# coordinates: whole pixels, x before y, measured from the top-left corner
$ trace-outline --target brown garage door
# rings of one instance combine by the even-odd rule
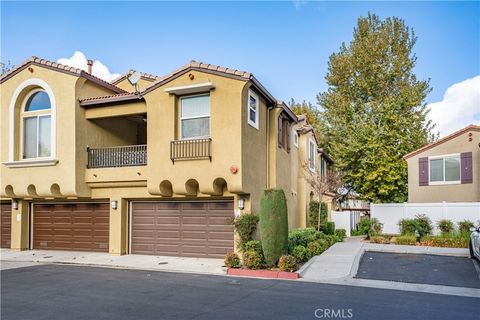
[[[33,249],[80,251],[87,251],[108,252],[109,232],[109,203],[81,203],[67,204],[34,204],[33,209]]]
[[[1,243],[0,247],[3,248],[11,248],[11,203],[0,203],[0,237]]]
[[[131,253],[138,254],[166,255],[204,257],[224,257],[225,253],[233,251],[233,228],[230,222],[234,215],[233,206],[233,201],[201,201],[197,202],[136,202],[132,204],[131,227]]]

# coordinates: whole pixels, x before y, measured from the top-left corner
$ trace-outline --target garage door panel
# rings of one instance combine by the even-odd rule
[[[105,203],[78,203],[74,204],[34,204],[33,208],[33,249],[89,251],[108,252],[109,232],[109,205]]]
[[[156,202],[152,203],[142,202],[132,204],[132,217],[131,252],[139,254],[171,255],[182,256],[213,257],[223,257],[226,252],[233,251],[233,227],[231,223],[233,216],[233,201],[208,201],[186,202]],[[147,225],[146,221],[148,217],[152,222]]]
[[[0,203],[0,247],[3,248],[11,248],[11,203]]]

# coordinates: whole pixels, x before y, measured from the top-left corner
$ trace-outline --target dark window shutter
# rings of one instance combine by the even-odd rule
[[[419,186],[428,186],[429,182],[429,169],[428,165],[429,165],[428,161],[428,157],[422,157],[424,158],[419,158]]]
[[[461,153],[461,182],[462,184],[473,183],[472,161],[472,152],[467,152],[465,153]]]
[[[282,147],[283,145],[283,120],[281,114],[278,118],[278,143],[279,147]]]
[[[290,134],[291,130],[291,126],[289,122],[287,122],[286,129],[287,130],[286,133],[286,138],[287,152],[290,152],[291,139]]]

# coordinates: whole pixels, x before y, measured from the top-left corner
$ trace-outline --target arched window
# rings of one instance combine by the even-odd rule
[[[51,112],[52,106],[48,95],[43,89],[38,89],[30,92],[26,97],[21,116],[22,120],[22,159],[43,158],[50,157],[52,154],[52,148],[51,144],[52,140],[51,117]]]

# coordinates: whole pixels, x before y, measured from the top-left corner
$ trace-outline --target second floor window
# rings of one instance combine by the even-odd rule
[[[259,99],[257,95],[249,89],[248,100],[248,123],[252,126],[257,129],[259,128]]]
[[[180,119],[181,137],[182,139],[205,138],[210,136],[210,97],[207,93],[203,95],[188,96],[180,98]]]
[[[309,163],[309,169],[313,171],[315,170],[315,162],[316,150],[316,146],[314,141],[310,139],[309,142]]]
[[[459,183],[461,179],[460,176],[460,155],[452,155],[450,156],[432,157],[429,159],[430,175],[430,183],[434,184],[437,183]]]
[[[40,90],[35,90],[27,98],[22,114],[22,124],[23,128],[22,133],[22,147],[23,159],[41,158],[50,157],[51,155],[51,144],[52,140],[51,131],[51,104],[47,92]]]

